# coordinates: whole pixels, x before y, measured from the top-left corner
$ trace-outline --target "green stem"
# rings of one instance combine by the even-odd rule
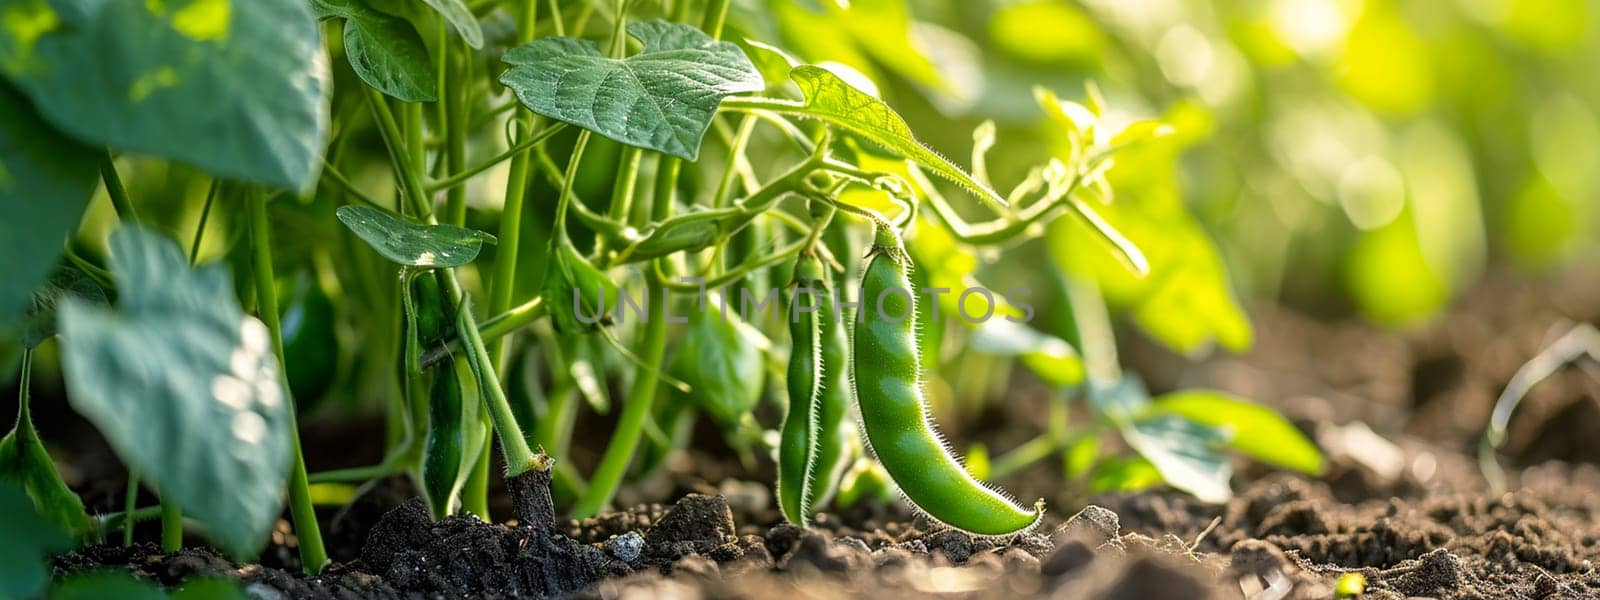
[[[552,249],[561,241],[566,239],[566,232],[565,221],[568,208],[572,202],[573,194],[572,188],[591,133],[587,130],[581,130],[577,137],[565,172],[556,210],[553,234],[550,241]]]
[[[300,555],[304,569],[309,574],[317,574],[329,562],[309,492],[304,458],[299,437],[296,409],[292,398],[288,395],[289,386],[286,372],[280,367],[280,382],[289,400],[287,414],[292,458],[289,485],[289,500],[294,529],[299,540]],[[274,353],[279,365],[286,365],[271,250],[270,229],[266,205],[267,199],[263,190],[254,187],[249,192],[251,236],[254,248],[253,261],[259,315],[269,331]]]
[[[566,128],[567,124],[558,122],[545,127],[525,140],[518,142],[504,152],[479,164],[461,170],[427,185],[427,190],[430,194],[451,189],[464,184],[473,177],[486,171],[507,160],[513,161],[511,167],[513,176],[519,167],[516,161],[521,157],[525,157],[534,146],[543,142]],[[526,183],[529,167],[526,163],[521,166],[523,170],[522,179]],[[507,204],[509,205],[510,182],[508,177],[508,193]]]
[[[124,514],[132,514],[135,508],[139,487],[139,474],[130,469],[125,493]],[[122,527],[123,537],[122,541],[123,547],[131,547],[133,543],[133,537],[136,520],[128,519],[123,522]]]
[[[192,242],[189,256],[191,265],[197,264],[200,250],[211,211],[216,197],[222,184],[222,179],[213,179],[208,191]]]
[[[168,498],[164,493],[160,499],[160,505],[162,532],[161,538],[163,552],[172,553],[181,550],[182,546],[183,529],[181,509],[177,502]]]
[[[594,212],[586,206],[585,202],[575,194],[571,206],[579,220],[597,235],[610,238],[623,237],[627,226]],[[555,187],[560,188],[565,187],[566,178],[544,147],[536,147],[534,153],[534,163],[541,174]]]
[[[637,372],[624,402],[624,406],[617,425],[589,485],[572,509],[571,516],[578,519],[592,517],[611,502],[639,443],[639,439],[654,402],[659,375],[657,369],[645,368]],[[661,278],[653,268],[646,271],[649,302],[640,358],[643,365],[653,366],[662,364],[665,351],[666,333],[665,300]]]
[[[102,156],[100,167],[101,175],[109,198],[119,219],[125,223],[134,223],[140,221],[134,209],[125,187],[117,172],[112,156],[108,150]]]
[[[545,316],[546,312],[542,296],[537,296],[528,301],[479,323],[479,334],[487,341],[497,340]],[[447,343],[431,348],[421,358],[419,366],[423,369],[431,368],[463,348],[460,340],[458,336]]]
[[[394,207],[385,206],[369,196],[346,177],[330,162],[323,160],[323,174],[333,179],[340,189],[362,203],[372,207],[403,213],[403,205]]]
[[[572,509],[573,518],[585,518],[593,516],[613,499],[637,447],[646,421],[652,411],[660,374],[656,368],[645,368],[636,373],[623,407],[618,423],[587,488]],[[654,367],[663,364],[666,341],[666,299],[662,277],[657,268],[646,269],[647,294],[649,299],[645,328],[641,343],[644,350],[640,355],[641,364]],[[650,218],[657,221],[665,220],[671,214],[678,175],[681,163],[678,159],[663,155],[658,173]]]
[[[712,0],[706,12],[702,28],[712,39],[720,39],[731,0]]]
[[[517,265],[520,253],[524,209],[532,160],[532,147],[563,128],[559,123],[545,129],[507,152],[512,161],[506,186],[504,206],[500,223],[498,252],[489,289],[488,314],[494,315],[502,313],[510,308],[516,285]],[[537,0],[526,0],[518,25],[517,45],[529,44],[535,37],[538,7]],[[497,368],[503,370],[509,361],[509,345],[497,336],[490,343],[489,351]],[[529,132],[534,125],[536,117],[525,108],[521,108],[516,116],[517,122]]]
[[[381,134],[389,151],[393,166],[401,183],[402,191],[421,220],[434,222],[431,204],[427,199],[426,188],[421,182],[420,169],[416,168],[409,157],[401,128],[384,95],[374,88],[363,86],[375,116]]]
[[[119,526],[125,532],[124,541],[124,548],[132,545],[131,535],[132,527],[137,523],[159,518],[161,510],[159,506],[137,508],[130,502],[123,511],[96,516],[97,531],[106,531]]]
[[[480,379],[480,393],[488,405],[492,422],[500,441],[507,465],[507,477],[514,477],[534,468],[538,464],[532,451],[522,433],[492,364],[491,359],[471,312],[469,300],[463,298],[457,317],[457,331],[465,343],[465,351]]]
[[[989,479],[995,479],[1007,476],[1051,456],[1060,445],[1060,440],[1050,433],[1045,433],[1034,438],[998,457],[992,463]]]
[[[636,190],[637,177],[644,150],[635,146],[624,146],[619,161],[620,165],[613,186],[611,202],[607,215],[609,219],[619,222],[627,222]]]
[[[448,77],[446,92],[440,96],[449,100],[445,111],[448,118],[444,123],[447,143],[445,157],[446,174],[456,174],[465,169],[467,133],[467,83],[471,78],[471,63],[453,51],[461,45],[449,42],[447,37],[443,53],[448,60]],[[446,205],[447,223],[459,226],[465,225],[466,216],[466,187],[453,185],[446,193]]]
[[[380,464],[318,472],[308,474],[308,480],[309,484],[334,483],[348,483],[363,482],[387,476],[399,471],[404,467],[397,461],[386,460]]]
[[[491,522],[488,495],[491,467],[493,460],[493,438],[486,435],[476,451],[478,458],[474,463],[461,492],[462,509],[486,522]],[[476,423],[465,423],[464,426],[484,428],[485,424],[481,420]]]
[[[1114,334],[1107,309],[1097,283],[1090,279],[1066,276],[1064,281],[1073,319],[1078,335],[1088,380],[1094,384],[1108,386],[1113,384],[1121,378],[1121,374]]]

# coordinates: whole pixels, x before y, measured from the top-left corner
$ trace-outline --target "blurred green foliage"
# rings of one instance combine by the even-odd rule
[[[1111,303],[1165,345],[1184,352],[1248,347],[1252,335],[1237,301],[1285,298],[1323,312],[1354,310],[1382,324],[1403,325],[1427,318],[1491,267],[1540,273],[1583,265],[1600,240],[1596,166],[1600,164],[1600,87],[1591,75],[1600,62],[1599,10],[1584,0],[1086,0],[954,1],[898,0],[741,1],[733,23],[754,35],[773,35],[802,60],[841,65],[869,80],[927,141],[955,156],[966,152],[968,130],[987,118],[997,121],[999,142],[986,159],[997,189],[1005,190],[1063,147],[1058,114],[1033,101],[1032,86],[1040,83],[1063,98],[1083,99],[1085,82],[1095,83],[1105,98],[1107,129],[1156,118],[1174,127],[1176,135],[1118,154],[1106,176],[1117,193],[1103,214],[1151,257],[1155,272],[1143,280],[1118,267],[1075,219],[1059,219],[1047,235],[1050,251],[1068,271],[1096,276]]]

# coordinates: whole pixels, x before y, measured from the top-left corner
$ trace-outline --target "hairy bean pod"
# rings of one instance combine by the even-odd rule
[[[838,483],[850,461],[850,445],[856,434],[845,422],[854,395],[849,382],[849,342],[845,327],[845,316],[837,310],[835,296],[829,292],[826,270],[815,257],[812,262],[818,262],[822,274],[818,310],[821,320],[821,334],[820,355],[823,363],[821,385],[816,406],[817,419],[816,454],[807,496],[812,513],[825,506],[837,490]]]
[[[854,384],[867,441],[886,471],[913,505],[943,524],[975,534],[996,536],[1015,534],[1035,526],[1044,513],[1042,499],[1031,511],[973,478],[950,453],[929,416],[923,397],[916,340],[915,292],[908,276],[909,258],[899,237],[890,229],[880,224],[863,278],[861,304],[854,337]]]
[[[809,253],[801,255],[795,268],[789,320],[792,345],[787,376],[789,403],[787,413],[782,426],[778,457],[778,502],[785,519],[803,526],[809,521],[812,507],[812,488],[817,478],[822,393],[825,369],[823,350],[823,321],[832,317],[821,311],[822,298],[826,293],[825,272],[819,260]]]

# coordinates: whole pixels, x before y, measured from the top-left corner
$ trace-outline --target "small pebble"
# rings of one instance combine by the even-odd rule
[[[629,531],[619,536],[614,536],[605,542],[605,550],[614,557],[624,562],[631,563],[638,559],[644,549],[645,540],[637,531]]]

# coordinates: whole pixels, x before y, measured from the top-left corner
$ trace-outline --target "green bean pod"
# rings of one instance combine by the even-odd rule
[[[816,455],[808,492],[809,506],[813,513],[822,508],[830,501],[851,459],[850,446],[857,434],[845,421],[854,395],[848,378],[849,362],[849,342],[845,327],[845,315],[837,311],[835,296],[828,291],[827,273],[823,267],[820,285],[822,289],[818,307],[821,323],[821,337],[822,377],[816,411],[817,419]]]
[[[778,477],[777,493],[780,510],[788,521],[803,526],[809,522],[812,504],[812,486],[817,483],[822,393],[826,369],[823,351],[823,321],[832,317],[822,312],[823,296],[827,294],[824,268],[814,255],[802,254],[796,266],[790,308],[790,330],[792,345],[787,376],[789,399],[788,410],[782,426],[778,457]]]
[[[923,397],[916,339],[917,315],[914,289],[908,275],[910,260],[899,237],[890,229],[880,224],[863,278],[861,304],[854,337],[854,384],[866,439],[886,471],[912,505],[943,524],[977,535],[1000,536],[1022,532],[1036,525],[1044,513],[1042,499],[1030,511],[1002,493],[974,479],[947,448],[929,416]]]
[[[455,499],[461,480],[459,469],[465,451],[465,425],[462,421],[462,393],[455,363],[437,371],[431,384],[430,399],[430,421],[425,442],[421,472],[425,495],[435,519],[442,519],[453,514],[456,503]]]

